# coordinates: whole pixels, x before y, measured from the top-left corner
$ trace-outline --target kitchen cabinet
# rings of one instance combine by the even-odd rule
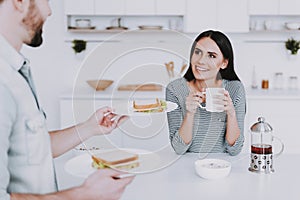
[[[65,14],[68,15],[93,15],[94,13],[94,0],[65,0],[64,2],[64,6]]]
[[[300,93],[296,91],[293,92],[286,90],[277,91],[273,90],[265,91],[257,90],[259,91],[254,91],[248,90],[247,107],[247,113],[245,121],[245,135],[247,139],[247,147],[249,147],[250,128],[258,119],[258,117],[264,117],[266,122],[267,122],[273,127],[273,135],[281,139],[285,146],[284,153],[300,153],[299,142],[299,133],[298,135],[300,114],[299,112],[300,108]],[[279,148],[279,143],[274,140],[274,148],[275,154]]]
[[[67,30],[73,33],[116,33],[124,30],[106,30],[106,27],[113,26],[117,26],[117,18],[122,17],[121,24],[131,30],[137,29],[141,25],[146,25],[167,28],[171,27],[170,22],[176,23],[172,29],[182,31],[183,22],[183,16],[185,12],[185,0],[168,0],[164,1],[152,0],[114,0],[110,1],[98,0],[90,0],[86,1],[82,0],[65,0],[65,7],[66,23],[68,28]],[[86,18],[91,20],[91,27],[80,28],[76,26],[76,20],[81,18]],[[160,28],[156,29],[160,31]]]
[[[187,0],[186,3],[186,9],[187,11],[185,16],[184,17],[185,28],[184,29],[185,32],[194,32],[198,33],[208,29],[216,29],[217,15],[216,9],[217,5],[217,1],[215,0],[211,1],[199,0]],[[205,9],[204,10],[203,5],[205,5]]]
[[[279,14],[282,15],[300,15],[299,9],[300,7],[300,1],[298,0],[280,0],[279,5]]]
[[[249,6],[248,10],[250,15],[300,15],[299,10],[300,5],[300,1],[298,0],[249,0]]]
[[[279,12],[279,1],[281,0],[249,0],[248,9],[249,15],[277,15]]]
[[[184,15],[185,13],[185,0],[157,0],[156,3],[156,14],[159,15]]]
[[[95,15],[125,15],[125,0],[109,0],[111,1],[103,0],[95,0]]]
[[[217,29],[221,30],[225,32],[247,32],[248,30],[249,16],[247,10],[247,0],[229,0],[225,1],[219,0],[208,1],[202,0],[186,0],[187,11],[184,17],[185,19],[185,32],[194,32],[198,33],[208,29]],[[235,8],[235,12],[231,12],[233,7]]]
[[[250,151],[250,126],[257,122],[258,117],[264,117],[266,121],[273,127],[273,135],[281,139],[285,146],[284,153],[300,153],[298,132],[299,128],[300,111],[300,91],[278,90],[256,90],[248,89],[246,91],[247,105],[244,129],[245,142],[243,152],[245,153]],[[95,144],[106,148],[114,146],[125,148],[140,148],[150,150],[156,150],[169,144],[167,118],[164,114],[145,116],[132,116],[129,121],[125,122],[122,126],[113,131],[113,133],[105,136],[97,136],[85,142],[90,146]],[[108,92],[97,92],[94,96],[92,91],[89,96],[87,91],[85,94],[77,95],[74,99],[71,94],[62,96],[60,100],[60,111],[61,128],[65,128],[72,125],[79,123],[85,120],[93,114],[98,107],[109,106],[116,107],[121,104],[124,100],[128,100],[128,96],[124,95],[116,95],[112,98]],[[155,92],[145,93],[141,92],[134,98],[138,100],[153,99],[153,97],[164,98],[164,92]],[[274,140],[274,153],[279,147],[279,143]],[[125,91],[120,93],[127,94]]]
[[[218,0],[217,3],[217,28],[225,32],[248,32],[249,17],[247,10],[247,0]],[[234,12],[232,12],[233,7],[234,8]]]
[[[85,142],[88,148],[96,147],[101,148],[110,148],[115,147],[144,149],[153,151],[161,148],[169,144],[167,121],[166,115],[164,112],[159,114],[149,115],[141,116],[143,115],[132,116],[124,123],[110,134],[103,136],[98,136],[91,138]],[[116,108],[121,105],[124,105],[124,101],[129,101],[124,97],[118,98],[111,98],[111,95],[104,92],[98,92],[97,97],[95,98],[88,96],[89,97],[72,98],[71,94],[60,99],[61,128],[65,128],[75,124],[77,124],[88,119],[98,108],[105,106],[110,106]],[[152,92],[152,95],[141,96],[136,98],[136,100],[147,99],[153,100],[153,96],[161,98],[163,93]]]
[[[155,15],[156,13],[156,0],[142,0],[144,1],[138,0],[126,0],[125,9],[126,11],[126,15]]]

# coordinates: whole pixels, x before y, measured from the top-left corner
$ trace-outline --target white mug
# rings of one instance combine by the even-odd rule
[[[205,109],[210,112],[223,112],[224,110],[223,99],[224,101],[224,93],[225,89],[223,88],[206,88],[206,91],[202,93],[205,94],[206,97],[205,98],[206,106],[202,106],[200,103],[199,106],[203,109]]]

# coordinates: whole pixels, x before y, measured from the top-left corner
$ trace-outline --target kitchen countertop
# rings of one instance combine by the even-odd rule
[[[115,98],[113,99],[135,98],[139,99],[148,98],[165,98],[165,90],[159,91],[119,91],[113,88],[109,88],[104,91],[96,91],[91,88],[79,88],[75,90],[75,92],[71,91],[67,91],[60,96],[60,99],[74,99],[72,98],[79,99],[110,99]],[[258,89],[246,88],[246,95],[247,99],[271,99],[275,99],[282,100],[280,99],[300,100],[300,90],[286,89]]]
[[[115,88],[109,88],[103,91],[95,91],[94,89],[90,88],[79,88],[74,91],[67,91],[60,96],[60,99],[74,99],[72,98],[79,99],[98,99],[105,100],[105,99],[109,100],[113,98],[114,99],[126,99],[135,98],[140,99],[149,98],[159,98],[164,99],[165,97],[165,90],[159,91],[119,91]]]
[[[276,99],[280,100],[283,99],[296,100],[300,100],[300,90],[298,89],[258,89],[246,88],[246,93],[247,99]]]
[[[125,200],[144,199],[142,200],[165,199],[179,200],[186,199],[208,199],[212,200],[227,199],[262,200],[266,199],[279,200],[285,199],[294,200],[299,199],[300,191],[298,187],[300,178],[299,165],[300,167],[300,154],[283,154],[274,160],[274,166],[275,172],[271,174],[260,174],[249,172],[248,168],[250,164],[250,154],[241,154],[237,156],[230,156],[226,154],[211,154],[207,157],[214,158],[219,158],[230,161],[232,165],[231,171],[228,177],[216,180],[207,180],[200,177],[195,173],[194,163],[198,158],[198,154],[189,153],[179,157],[173,162],[165,163],[165,167],[151,173],[141,174],[137,175],[134,180],[126,189],[121,199]],[[74,177],[63,170],[65,162],[74,156],[71,154],[67,154],[55,160],[59,186],[60,189],[64,189],[81,184],[85,180],[82,178]],[[175,156],[175,154],[171,149],[159,155],[162,161]]]

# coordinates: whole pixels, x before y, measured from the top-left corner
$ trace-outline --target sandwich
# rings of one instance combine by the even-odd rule
[[[92,156],[92,167],[96,168],[97,169],[110,168],[120,170],[129,170],[134,168],[139,167],[139,165],[138,158],[139,158],[138,154],[131,153],[127,151],[121,150],[112,150],[110,151],[104,152],[93,155]]]
[[[167,107],[167,105],[165,101],[163,100],[159,100],[157,97],[156,99],[156,103],[146,104],[137,104],[136,101],[133,101],[133,108],[135,112],[163,112]]]

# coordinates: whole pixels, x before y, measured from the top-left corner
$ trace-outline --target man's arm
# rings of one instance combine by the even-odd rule
[[[129,177],[121,179],[114,179],[121,173],[110,169],[101,169],[92,174],[88,178],[81,186],[66,190],[55,193],[43,195],[27,194],[22,194],[14,193],[10,194],[11,200],[63,200],[67,199],[78,200],[90,200],[109,199],[113,200],[115,199],[119,199],[124,191],[126,187],[133,179],[133,177]]]
[[[49,132],[51,139],[51,144],[53,157],[56,157],[66,152],[87,139],[95,135],[108,134],[124,121],[128,118],[125,116],[118,116],[112,113],[112,109],[108,107],[104,107],[97,110],[88,120],[83,123],[81,123],[72,127],[68,128],[62,130]]]

